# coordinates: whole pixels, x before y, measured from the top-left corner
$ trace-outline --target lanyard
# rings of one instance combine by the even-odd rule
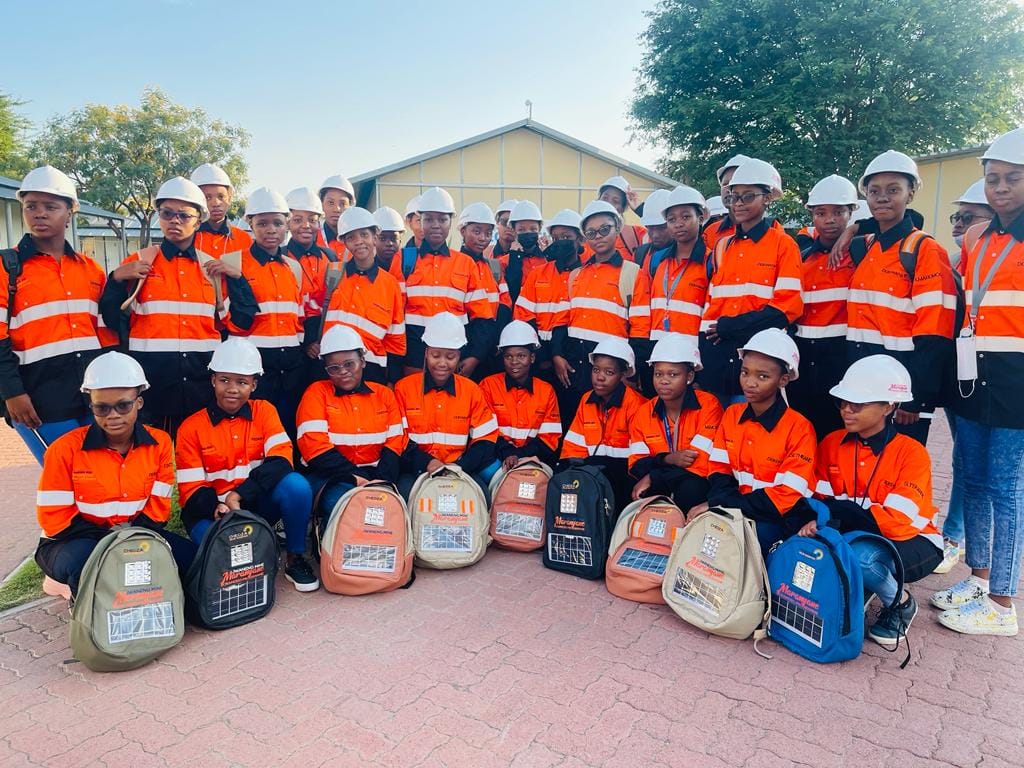
[[[992,236],[990,232],[983,242],[974,266],[972,280],[972,294],[970,318],[972,330],[974,328],[982,302],[998,270],[1017,241],[1011,235],[1008,243],[995,260],[983,279],[980,274],[982,258],[985,254]]]
[[[672,423],[669,419],[666,413],[662,415],[662,421],[663,429],[669,448],[669,453],[673,452],[677,450],[676,443],[676,428],[681,420],[682,416],[680,412],[680,419],[676,421],[674,425]]]
[[[665,261],[665,269],[663,277],[663,282],[665,294],[666,306],[663,322],[663,330],[668,331],[670,330],[669,310],[668,305],[686,271],[685,262],[670,287],[669,282],[669,262]]]
[[[857,498],[857,492],[858,456],[861,444],[858,438],[854,453],[853,485],[852,492],[852,500],[857,504],[863,508],[864,501],[868,500],[869,488],[880,465],[885,446],[879,453],[874,466],[869,476],[866,484],[863,498],[859,502]]]

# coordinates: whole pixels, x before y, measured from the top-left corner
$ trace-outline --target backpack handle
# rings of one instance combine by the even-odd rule
[[[831,513],[827,506],[821,500],[809,498],[805,500],[816,515],[816,522],[819,529],[827,527],[831,518]]]

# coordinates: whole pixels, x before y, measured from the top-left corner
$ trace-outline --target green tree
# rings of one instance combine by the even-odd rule
[[[16,110],[25,103],[16,99],[8,94],[0,92],[0,174],[16,178],[20,178],[29,169],[25,141],[25,133],[32,124]]]
[[[631,111],[637,133],[669,150],[663,169],[706,190],[718,188],[713,170],[736,151],[763,158],[777,165],[786,186],[804,195],[812,184],[832,172],[856,179],[872,156],[891,147],[915,155],[977,145],[1020,123],[1024,113],[1024,10],[1001,0],[978,0],[966,5],[940,0],[749,0],[743,4],[689,0],[663,0],[649,15],[650,25],[642,41],[646,48]]]
[[[155,195],[162,182],[176,175],[187,176],[193,168],[204,162],[216,163],[225,169],[238,187],[245,183],[248,168],[241,151],[249,144],[249,134],[240,127],[210,118],[204,110],[175,104],[157,88],[144,91],[140,106],[120,105],[112,106],[91,104],[50,121],[33,144],[32,153],[37,162],[46,162],[66,172],[78,182],[80,195],[98,205],[130,216],[140,223],[143,247],[149,243],[149,226],[155,211]]]

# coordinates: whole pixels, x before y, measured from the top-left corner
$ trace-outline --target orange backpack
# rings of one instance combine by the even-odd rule
[[[613,532],[609,547],[609,558],[606,568],[606,586],[609,592],[619,597],[637,602],[663,604],[662,581],[677,531],[685,526],[685,515],[668,496],[655,496],[634,501],[624,509]]]
[[[538,461],[525,461],[510,470],[500,469],[492,478],[489,485],[491,497],[491,537],[498,546],[515,551],[533,551],[541,548],[544,540],[544,516],[548,481],[552,475],[552,469]]]
[[[360,595],[397,590],[411,581],[413,567],[413,540],[410,516],[404,501],[392,485],[378,481],[355,487],[342,496],[332,511],[321,537],[320,577],[325,590],[336,594]]]

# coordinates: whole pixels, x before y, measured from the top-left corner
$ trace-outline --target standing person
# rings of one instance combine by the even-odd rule
[[[353,185],[346,177],[339,175],[333,175],[324,180],[318,191],[324,213],[324,220],[316,243],[322,247],[329,248],[335,252],[339,261],[347,261],[347,254],[343,244],[338,238],[337,231],[339,218],[347,208],[355,205],[355,193]]]
[[[225,254],[243,250],[253,243],[251,235],[243,230],[230,224],[227,218],[234,195],[234,189],[228,174],[217,166],[209,163],[198,166],[191,174],[189,179],[200,188],[205,198],[209,217],[201,222],[195,236],[195,248],[217,259]]]
[[[313,496],[307,479],[292,470],[293,446],[273,405],[265,400],[251,399],[263,371],[260,353],[250,340],[234,337],[220,343],[209,364],[214,401],[182,422],[176,442],[175,460],[180,497],[182,521],[197,546],[216,521],[230,510],[246,509],[260,515],[272,525],[282,520],[286,539],[286,560],[285,577],[301,592],[315,591],[320,583],[305,556],[307,533]]]
[[[199,224],[207,215],[205,195],[194,183],[180,176],[163,183],[157,192],[156,207],[163,239],[159,246],[151,246],[128,256],[111,274],[100,300],[100,309],[109,327],[127,327],[127,352],[140,362],[152,387],[142,409],[143,422],[159,426],[173,436],[182,420],[210,398],[207,365],[221,337],[220,329],[227,324],[239,329],[251,329],[257,310],[256,298],[234,257],[214,259],[194,245]]]
[[[847,352],[850,363],[872,354],[889,354],[902,362],[912,374],[915,401],[901,404],[894,417],[898,430],[926,444],[932,415],[944,392],[944,374],[952,357],[952,342],[957,290],[946,250],[931,237],[916,227],[907,209],[921,183],[915,162],[904,154],[891,149],[872,159],[858,185],[865,194],[879,233],[853,242],[849,253],[856,267],[852,278],[848,309]]]
[[[538,206],[527,200],[516,201],[508,218],[508,224],[512,227],[515,237],[506,253],[497,258],[502,265],[510,296],[513,303],[517,300],[524,282],[532,271],[546,263],[541,240],[543,224],[543,217]]]
[[[983,178],[971,184],[960,197],[952,202],[958,208],[949,218],[952,228],[952,236],[956,244],[957,248],[950,256],[951,263],[954,268],[958,267],[961,257],[961,249],[964,244],[964,237],[968,229],[977,224],[988,223],[995,216],[985,194],[985,180]]]
[[[169,434],[143,425],[139,420],[142,392],[149,388],[143,371],[134,359],[118,352],[108,352],[93,359],[84,372],[80,389],[87,394],[95,424],[77,427],[54,440],[46,453],[37,493],[37,516],[42,534],[34,558],[45,575],[69,587],[73,597],[77,593],[83,568],[99,541],[116,525],[127,524],[156,531],[168,542],[182,576],[186,573],[197,551],[194,543],[165,529],[171,513],[174,473],[173,451]]]
[[[673,241],[666,221],[664,217],[665,204],[670,196],[670,190],[659,189],[653,191],[644,202],[640,219],[641,225],[645,227],[647,235],[647,241],[640,246],[635,254],[637,263],[642,267],[659,261]]]
[[[728,215],[728,210],[724,205],[721,194],[707,198],[708,218],[704,225],[708,227],[716,223]]]
[[[1024,128],[1018,128],[997,138],[982,157],[986,198],[996,216],[987,224],[967,232],[965,274],[968,313],[958,339],[959,397],[952,398],[957,434],[954,450],[954,474],[963,482],[966,537],[966,562],[972,573],[967,579],[932,596],[931,605],[945,610],[938,619],[945,627],[968,634],[1017,635],[1018,625],[1013,599],[1018,589],[1024,538],[1024,412],[1020,407],[1021,375],[1024,370],[1024,314],[1019,301],[1024,274]]]
[[[398,281],[378,265],[374,246],[378,229],[376,218],[363,208],[348,208],[339,220],[339,236],[352,257],[344,266],[342,279],[331,296],[324,327],[324,332],[340,325],[353,329],[361,337],[364,351],[361,378],[380,384],[397,381],[401,374],[401,362],[406,350],[404,300]]]
[[[707,223],[702,233],[704,241],[709,253],[713,251],[719,239],[733,236],[736,232],[736,225],[731,212],[731,206],[724,201],[729,197],[729,187],[733,177],[739,167],[752,158],[742,154],[737,154],[732,157],[721,167],[717,171],[721,201],[726,210],[716,221]]]
[[[819,181],[811,190],[806,205],[812,216],[812,225],[797,236],[802,264],[801,272],[803,312],[797,321],[796,339],[801,361],[801,376],[786,389],[790,405],[807,417],[814,426],[817,434],[823,436],[843,427],[843,422],[827,393],[838,383],[846,364],[847,305],[850,284],[855,267],[848,258],[832,269],[829,263],[831,249],[848,224],[857,204],[857,191],[852,182],[838,175],[832,175]]]
[[[389,270],[395,255],[401,248],[401,242],[405,227],[402,216],[393,208],[384,206],[377,209],[373,214],[378,227],[378,233],[375,239],[378,266],[385,271]]]
[[[507,255],[515,239],[515,233],[510,223],[511,213],[518,201],[514,199],[509,199],[502,202],[495,211],[495,219],[497,236],[495,241],[485,251],[485,256],[490,259],[498,259]]]
[[[420,195],[416,195],[407,202],[405,210],[405,221],[406,227],[411,234],[404,247],[413,247],[418,249],[422,243],[423,233],[420,214],[418,208],[420,201]]]
[[[640,245],[646,240],[646,229],[640,225],[626,225],[623,220],[627,208],[635,208],[639,201],[626,179],[621,176],[612,176],[604,181],[598,189],[598,200],[606,202],[612,206],[620,219],[620,226],[615,240],[614,247],[624,261],[636,261],[635,254]],[[590,254],[584,254],[585,259]]]
[[[704,368],[698,378],[700,387],[717,395],[724,405],[744,401],[739,382],[740,357],[737,352],[756,332],[768,328],[787,328],[802,314],[800,253],[798,246],[777,221],[766,217],[768,205],[782,196],[782,180],[775,168],[762,160],[751,159],[743,163],[731,177],[726,200],[736,229],[733,235],[719,239],[709,259],[709,286],[700,329],[700,350]]]
[[[97,307],[106,277],[93,259],[76,252],[65,236],[78,209],[77,189],[71,179],[50,165],[31,170],[23,179],[16,196],[21,204],[26,233],[13,250],[5,252],[0,277],[0,405],[9,422],[41,465],[46,446],[65,433],[91,421],[77,389],[87,365],[100,354],[103,347],[116,344],[116,333],[107,329]]]
[[[487,259],[483,253],[492,239],[494,227],[494,214],[486,203],[478,202],[467,206],[459,215],[458,226],[462,241],[461,250],[472,258],[479,282],[484,288],[496,321],[489,324],[478,324],[480,337],[474,340],[474,348],[479,351],[481,365],[476,365],[469,369],[464,366],[459,372],[478,381],[492,372],[496,363],[493,354],[500,330],[511,321],[512,304],[501,261]]]

